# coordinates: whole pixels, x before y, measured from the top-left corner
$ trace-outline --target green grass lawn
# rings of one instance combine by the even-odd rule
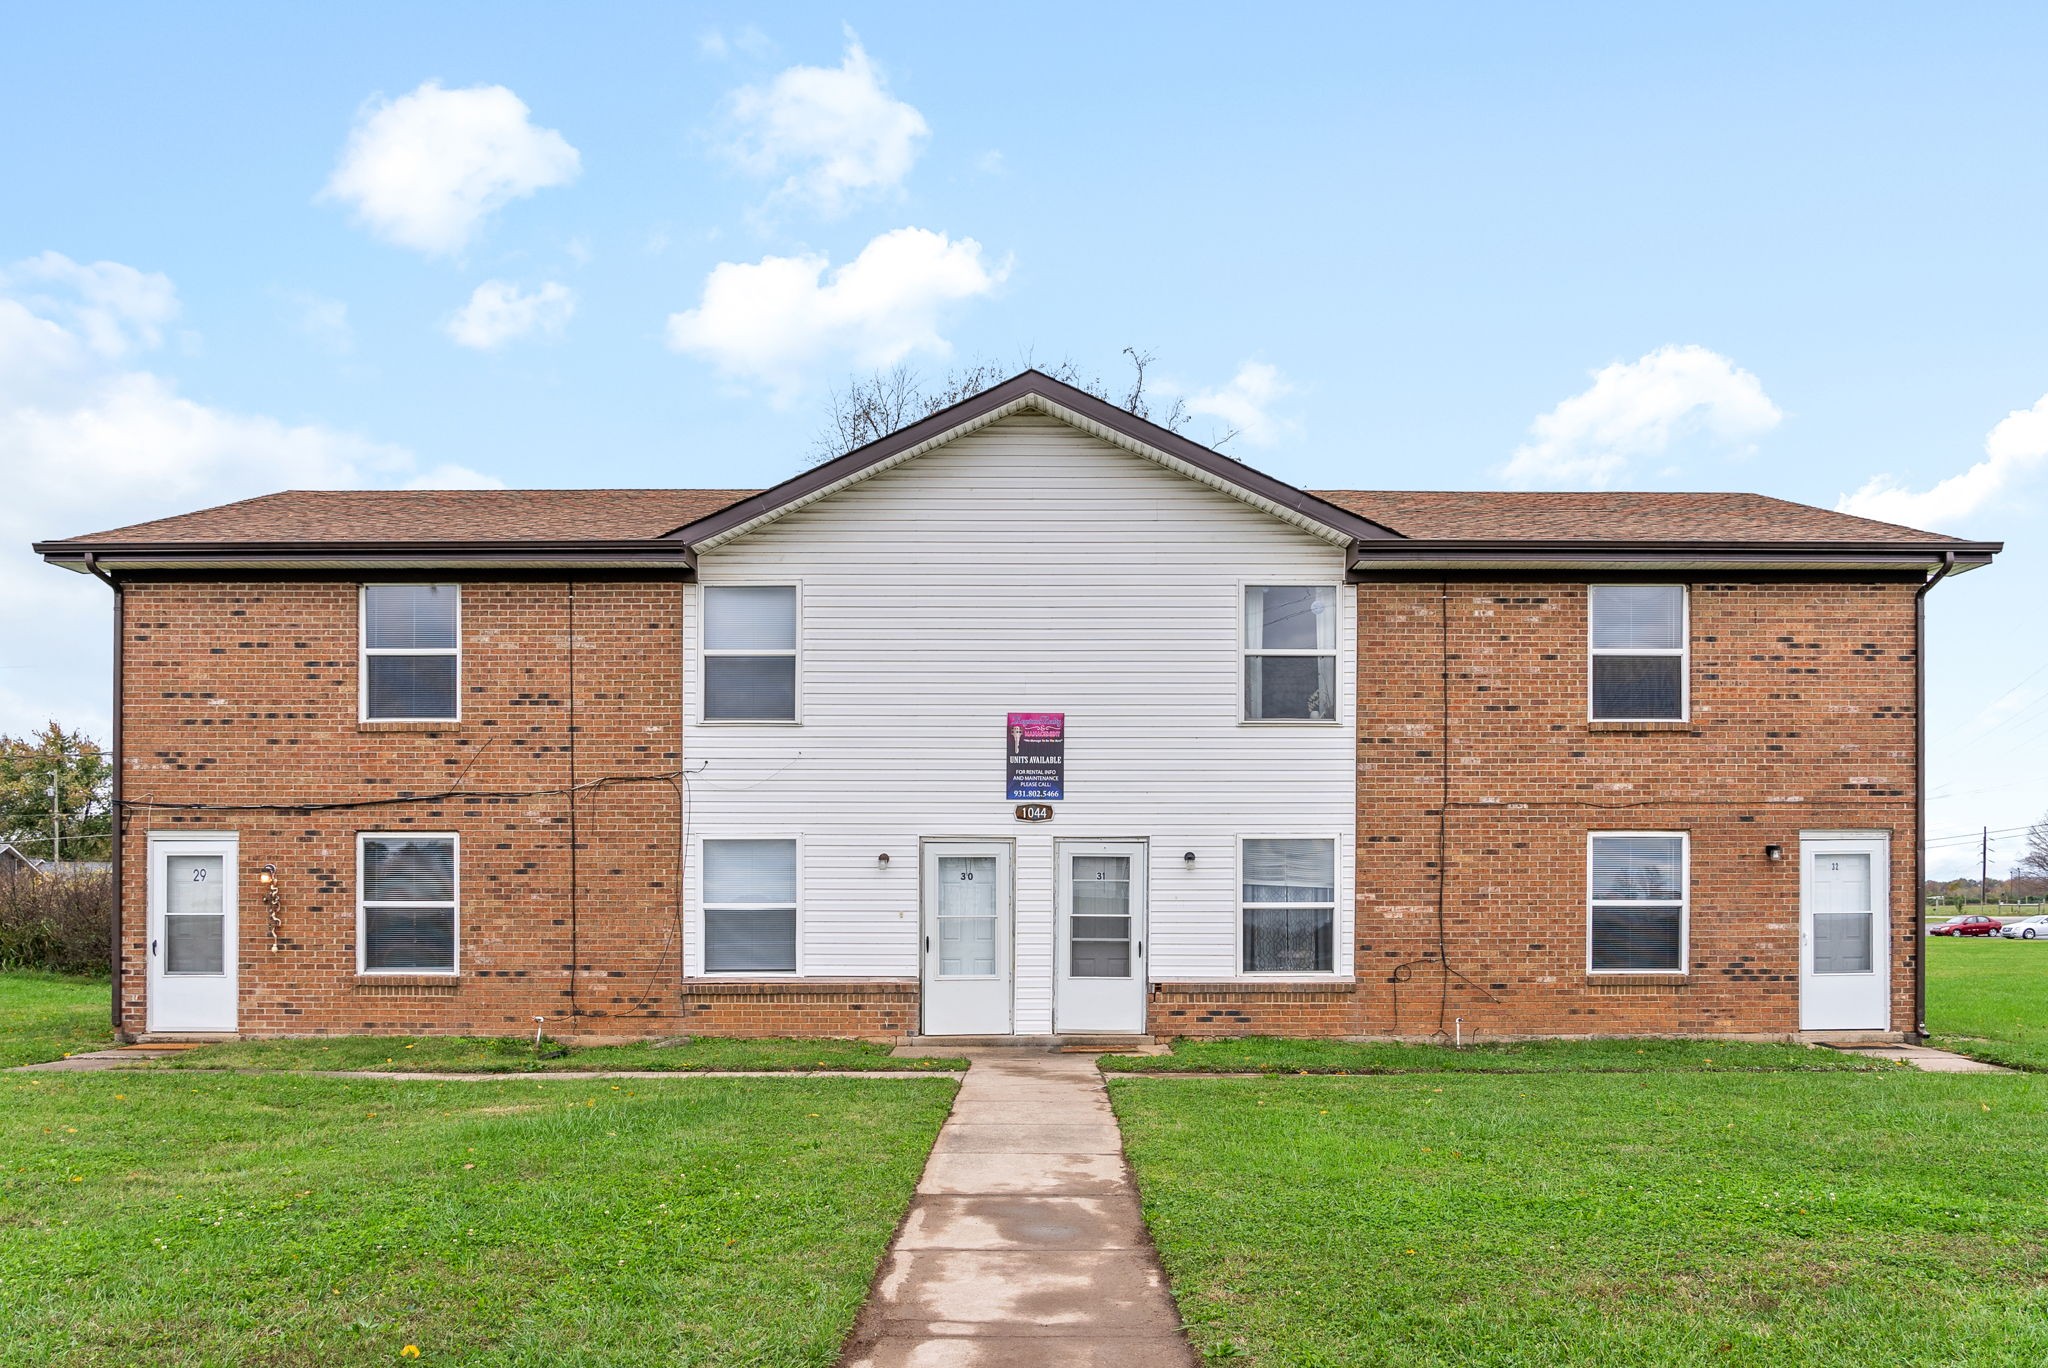
[[[1942,938],[1928,940],[1928,1026],[1933,1044],[2006,1066],[2048,1072],[2048,941]]]
[[[11,1075],[0,1079],[0,1353],[7,1365],[389,1365],[412,1343],[426,1365],[825,1365],[833,1363],[955,1091],[949,1080],[713,1079],[614,1083],[561,1076],[444,1083],[165,1072]]]
[[[966,1068],[966,1061],[957,1059],[893,1059],[888,1045],[832,1039],[730,1039],[699,1037],[673,1045],[642,1043],[608,1046],[563,1047],[550,1042],[537,1054],[530,1039],[465,1037],[340,1037],[329,1039],[239,1041],[201,1047],[164,1060],[153,1067],[187,1069],[338,1070],[391,1070],[441,1072],[570,1072],[600,1070],[702,1071],[707,1070],[942,1070]]]
[[[1622,1039],[1474,1045],[1460,1050],[1449,1046],[1374,1042],[1358,1044],[1329,1040],[1252,1037],[1228,1040],[1179,1040],[1167,1055],[1103,1057],[1105,1072],[1174,1073],[1372,1074],[1450,1072],[1464,1073],[1649,1072],[1839,1071],[1886,1070],[1900,1067],[1885,1061],[1808,1046],[1686,1040]]]
[[[1109,1083],[1152,1230],[1197,1345],[1214,1360],[1328,1368],[1357,1365],[2037,1365],[2048,1360],[2048,1170],[2030,1160],[2048,1126],[2048,1079],[2029,1076],[1797,1073],[1218,1079],[1120,1078]],[[2011,1162],[1955,1162],[1973,1156],[2012,1156]]]
[[[84,978],[33,971],[0,971],[0,1069],[60,1058],[66,1054],[100,1049],[112,1043],[109,982],[105,979]]]

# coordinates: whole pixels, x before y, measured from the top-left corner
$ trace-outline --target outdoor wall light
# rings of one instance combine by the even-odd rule
[[[281,949],[281,922],[282,892],[278,873],[274,864],[264,864],[257,874],[257,881],[262,890],[262,902],[268,913],[270,939],[272,952]]]
[[[1191,851],[1186,851],[1183,856],[1184,865],[1192,866],[1196,860],[1195,852]]]
[[[878,868],[886,869],[890,865],[891,858],[887,851],[877,854],[876,861]]]
[[[1778,844],[1767,844],[1764,848],[1764,853],[1767,859],[1772,862],[1782,862],[1784,855],[1783,847]]]

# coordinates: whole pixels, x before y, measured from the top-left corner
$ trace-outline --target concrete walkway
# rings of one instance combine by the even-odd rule
[[[1141,1215],[1103,1083],[1091,1056],[965,1051],[972,1063],[842,1362],[849,1368],[1191,1368],[1196,1365]]]
[[[2009,1073],[2013,1070],[1955,1053],[1926,1046],[1903,1045],[1843,1047],[1845,1052],[1876,1057],[1908,1064],[1922,1071],[1940,1073]]]

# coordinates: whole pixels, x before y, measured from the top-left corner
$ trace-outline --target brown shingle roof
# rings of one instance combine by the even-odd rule
[[[1432,540],[1771,542],[1835,541],[1925,543],[1958,539],[1756,494],[1660,492],[1512,492],[1311,490],[1317,496],[1410,538]]]
[[[503,542],[655,539],[752,495],[748,490],[632,489],[608,490],[288,491],[66,540],[81,546],[224,543]],[[1774,542],[1831,541],[1937,543],[1956,539],[1760,495],[1738,493],[1378,491],[1310,491],[1318,497],[1409,538],[1425,540]]]
[[[287,491],[65,540],[86,545],[180,543],[571,541],[653,539],[737,501],[754,491],[666,489],[612,490],[551,490]]]

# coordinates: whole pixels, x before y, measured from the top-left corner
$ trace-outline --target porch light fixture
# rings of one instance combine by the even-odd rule
[[[876,860],[878,868],[886,869],[890,863],[891,859],[890,855],[886,852],[882,852],[877,855]]]
[[[275,952],[281,948],[281,922],[282,892],[278,874],[274,864],[264,864],[257,874],[257,881],[262,890],[262,902],[268,913],[271,950]]]
[[[1190,850],[1184,853],[1183,858],[1184,865],[1191,866],[1196,862],[1196,853]]]
[[[1782,845],[1776,844],[1767,844],[1764,848],[1764,853],[1768,861],[1775,863],[1783,861],[1784,853]]]

